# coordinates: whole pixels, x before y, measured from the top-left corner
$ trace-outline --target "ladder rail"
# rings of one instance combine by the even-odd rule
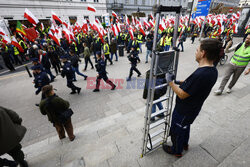
[[[181,6],[173,7],[167,7],[159,5],[159,0],[157,0],[158,7],[156,4],[157,11],[155,12],[156,14],[156,21],[154,34],[153,47],[150,72],[149,79],[149,83],[147,88],[148,90],[147,95],[147,99],[145,115],[144,127],[143,144],[141,157],[142,157],[148,153],[153,151],[160,147],[163,142],[167,140],[170,128],[170,123],[171,119],[173,102],[174,94],[173,90],[169,87],[168,94],[169,99],[166,99],[167,103],[167,116],[166,121],[164,117],[163,119],[165,123],[164,130],[163,138],[162,136],[161,138],[162,143],[158,145],[158,146],[147,151],[147,145],[150,144],[152,148],[153,147],[149,131],[150,131],[150,121],[153,103],[154,101],[154,97],[155,87],[157,76],[157,72],[159,60],[159,52],[156,52],[156,48],[157,44],[159,25],[160,19],[160,15],[162,11],[169,11],[176,12],[176,17],[174,33],[173,40],[173,45],[175,48],[177,39],[178,28]],[[176,76],[177,74],[178,62],[179,56],[179,52],[173,48],[176,52],[173,64],[171,66],[171,72],[172,70]],[[157,141],[161,139],[159,138],[158,137]]]

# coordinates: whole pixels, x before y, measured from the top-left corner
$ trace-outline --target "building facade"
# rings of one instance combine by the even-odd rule
[[[113,9],[118,15],[125,14],[129,15],[138,11],[145,13],[146,15],[152,13],[152,5],[156,4],[156,0],[7,0],[0,0],[0,19],[15,20],[25,20],[24,15],[24,11],[27,7],[39,20],[49,20],[51,17],[51,12],[52,10],[65,21],[69,21],[73,19],[82,22],[83,18],[87,18],[91,20],[95,19],[96,17],[100,17],[108,13],[111,15]],[[159,0],[161,5],[170,6],[175,6],[181,4],[185,12],[187,6],[188,0]],[[87,5],[90,4],[96,8],[97,12],[93,12],[87,11]]]
[[[239,5],[239,7],[249,7],[250,5],[250,0],[240,0]]]

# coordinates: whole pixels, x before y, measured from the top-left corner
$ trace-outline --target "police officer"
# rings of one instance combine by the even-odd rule
[[[73,70],[70,62],[68,62],[68,56],[66,55],[62,56],[61,57],[63,64],[64,62],[62,73],[61,71],[61,76],[64,78],[66,75],[67,83],[67,87],[71,88],[72,92],[69,94],[75,94],[77,90],[78,95],[79,94],[81,90],[82,89],[78,87],[73,84],[74,76],[74,70]]]
[[[106,66],[104,61],[101,57],[101,52],[97,52],[96,55],[97,53],[97,64],[95,66],[98,73],[97,75],[96,84],[96,88],[92,91],[95,92],[99,92],[100,90],[99,91],[100,83],[101,79],[102,79],[108,84],[112,87],[111,90],[115,90],[116,86],[117,85],[112,84],[114,83],[108,79],[106,70]]]
[[[109,60],[111,66],[113,64],[112,60],[110,58],[110,50],[109,45],[105,39],[104,43],[103,50],[105,57],[105,65],[107,65],[107,60]]]
[[[37,95],[39,94],[44,86],[49,84],[50,83],[50,79],[48,78],[47,73],[42,71],[41,69],[41,65],[38,64],[33,66],[30,68],[34,71],[33,72],[35,78],[33,82],[35,84],[34,87],[38,89],[36,90],[35,94]],[[42,100],[45,99],[45,95],[43,93],[41,97]],[[39,106],[39,104],[36,104],[36,106]]]
[[[138,75],[139,78],[141,75],[140,71],[136,68],[137,64],[137,62],[140,62],[140,58],[139,60],[137,49],[136,51],[134,47],[132,47],[132,50],[128,57],[128,58],[131,63],[130,73],[128,78],[127,81],[130,81],[133,74],[133,71],[135,71]]]

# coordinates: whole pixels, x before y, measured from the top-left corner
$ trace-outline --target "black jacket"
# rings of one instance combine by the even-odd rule
[[[76,68],[77,66],[78,68],[78,62],[82,62],[81,61],[77,55],[75,53],[75,55],[70,57],[71,65]]]

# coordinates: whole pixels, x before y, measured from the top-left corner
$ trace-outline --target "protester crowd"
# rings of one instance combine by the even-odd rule
[[[80,26],[77,23],[74,25],[65,24],[55,19],[49,27],[41,28],[37,28],[37,38],[30,40],[18,32],[13,32],[18,44],[7,41],[3,35],[1,41],[1,53],[5,66],[11,71],[15,71],[15,65],[20,65],[25,64],[31,61],[32,65],[31,69],[33,73],[34,79],[35,94],[38,95],[41,91],[41,100],[40,104],[36,104],[40,109],[42,114],[48,116],[48,120],[52,123],[58,133],[60,139],[65,138],[65,130],[72,142],[75,138],[71,118],[73,113],[69,103],[56,95],[50,82],[56,82],[56,77],[62,76],[66,78],[67,87],[71,89],[70,94],[78,94],[83,90],[75,84],[77,74],[87,80],[88,76],[87,71],[92,70],[97,70],[96,87],[92,92],[99,92],[101,78],[109,85],[111,90],[115,90],[116,86],[113,82],[109,80],[107,74],[108,66],[115,65],[119,58],[118,52],[128,51],[128,60],[131,64],[128,76],[127,81],[131,81],[134,70],[139,78],[142,73],[136,65],[141,62],[140,57],[145,56],[147,64],[152,54],[154,35],[154,17],[141,21],[132,17],[131,25],[128,20],[123,21],[117,18],[116,23],[109,28],[100,27],[100,21],[96,20],[92,23],[87,22]],[[193,44],[195,39],[200,36],[219,40],[223,50],[222,54],[220,54],[220,59],[224,55],[224,47],[227,51],[232,45],[232,39],[235,32],[235,25],[229,18],[227,21],[218,19],[220,24],[213,22],[212,20],[205,22],[204,30],[201,34],[202,27],[201,24],[202,18],[192,20],[190,24],[185,24],[186,20],[185,17],[178,28],[177,47],[181,47],[180,51],[184,53],[184,47],[183,43],[190,37]],[[161,20],[157,40],[157,51],[167,51],[173,48],[174,20],[175,19],[171,18],[167,20]],[[238,48],[241,48],[238,55],[242,56],[244,47],[248,49],[247,53],[249,57],[249,41],[250,27],[248,26],[245,33],[245,42]],[[247,65],[250,60],[248,56],[247,62],[234,79],[229,88],[231,89]],[[223,81],[219,94],[223,91],[225,85],[233,71],[231,71]],[[14,158],[14,160],[23,166],[27,166],[26,160]],[[165,149],[169,153],[178,155],[171,148],[166,146]],[[84,59],[85,65],[82,71],[78,68],[80,64]],[[6,111],[13,112],[1,107],[0,113]],[[216,57],[212,57],[209,63],[215,62]],[[142,47],[145,43],[146,49],[146,53],[143,52]],[[213,81],[208,91],[209,92],[216,81]],[[21,147],[22,146],[15,147],[20,153]],[[9,149],[2,153],[8,153],[12,155]],[[7,160],[1,160],[1,163],[7,163]],[[52,110],[60,112],[53,114]],[[215,76],[213,79],[218,77],[215,71]],[[21,120],[16,123],[21,124]],[[168,78],[169,82],[173,81]],[[135,26],[137,22],[139,26]],[[56,71],[51,71],[52,68]]]

